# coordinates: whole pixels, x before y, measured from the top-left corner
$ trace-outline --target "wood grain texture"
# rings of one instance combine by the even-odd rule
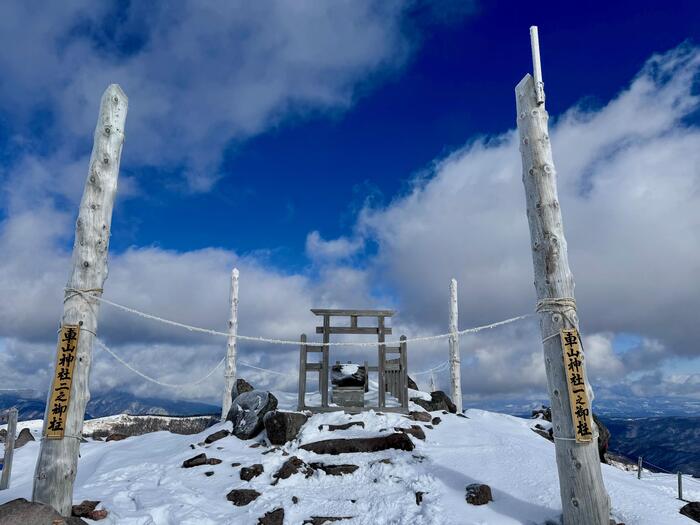
[[[450,310],[449,329],[451,334],[449,340],[449,360],[450,364],[451,396],[453,401],[457,409],[457,413],[462,413],[461,367],[461,362],[459,345],[458,322],[458,291],[456,279],[451,279],[450,286]]]
[[[548,117],[543,104],[537,104],[534,80],[528,73],[516,87],[517,123],[519,135],[533,262],[537,299],[574,298],[574,280],[569,267],[566,242],[558,197],[555,172],[548,132]],[[565,525],[609,525],[610,502],[603,483],[596,439],[587,443],[556,439],[555,447]],[[560,337],[547,338],[565,328],[578,328],[578,319],[574,309],[553,306],[539,314],[548,386],[552,411],[553,427],[555,436],[574,439],[574,434]]]
[[[82,432],[85,407],[90,398],[88,385],[94,335],[97,331],[97,317],[100,303],[68,290],[101,290],[107,277],[107,259],[113,206],[116,193],[120,160],[124,136],[124,128],[128,105],[128,98],[117,84],[111,84],[102,96],[87,179],[78,214],[72,260],[73,267],[65,295],[62,324],[81,324],[81,331],[66,423],[66,437],[59,440],[42,440],[34,477],[33,501],[48,504],[65,516],[70,516],[74,481],[76,476],[79,450],[79,438]],[[44,420],[44,434],[47,426],[49,402]]]
[[[15,446],[15,441],[18,413],[16,408],[7,409],[7,431],[4,448],[3,470],[0,479],[0,490],[4,490],[9,488],[10,484],[14,450]]]
[[[237,369],[236,365],[237,347],[238,311],[239,273],[238,268],[234,268],[231,274],[230,301],[229,334],[227,341],[227,345],[226,364],[224,376],[224,391],[223,395],[221,421],[225,420],[232,404],[232,394],[236,379]]]

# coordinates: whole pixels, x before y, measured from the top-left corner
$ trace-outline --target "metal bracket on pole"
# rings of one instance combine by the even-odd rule
[[[530,32],[533,68],[533,72],[535,88],[536,101],[538,105],[543,105],[545,101],[544,84],[542,78],[541,64],[539,47],[538,26],[530,26]]]

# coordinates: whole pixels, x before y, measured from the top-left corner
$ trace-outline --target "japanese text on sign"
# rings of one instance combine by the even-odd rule
[[[80,330],[79,325],[63,325],[59,335],[56,366],[47,411],[47,418],[45,435],[47,439],[62,439],[64,435],[75,363]]]
[[[584,365],[584,357],[580,342],[580,335],[576,329],[565,329],[560,332],[562,344],[565,373],[567,380],[572,417],[576,442],[590,442],[593,437],[592,417],[585,380]]]

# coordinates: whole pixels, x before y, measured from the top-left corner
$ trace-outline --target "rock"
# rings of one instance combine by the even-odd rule
[[[412,435],[418,439],[425,440],[425,434],[423,430],[420,426],[416,425],[411,425],[413,426],[407,428],[395,427],[394,430],[398,432],[401,432]]]
[[[277,408],[277,400],[273,394],[263,391],[253,390],[248,392],[242,393],[233,400],[231,408],[226,419],[233,423],[233,434],[240,439],[250,439],[258,435],[262,430],[264,426],[263,418],[269,412]]]
[[[331,517],[317,516],[313,516],[310,518],[303,521],[302,525],[323,525],[327,523],[340,521],[345,520],[353,519],[353,517]]]
[[[213,471],[206,471],[208,472],[204,472],[204,475],[208,477],[209,477],[213,476],[215,472]]]
[[[267,450],[263,452],[262,451],[262,455],[265,455],[276,452],[282,449],[279,448],[281,447],[274,447],[272,448]]]
[[[0,443],[4,443],[7,435],[7,430],[5,429],[0,429]]]
[[[423,427],[430,429],[431,429],[435,428],[430,424],[427,424]]]
[[[554,443],[553,432],[552,428],[547,429],[543,426],[537,423],[530,429],[534,432],[545,438]]]
[[[233,467],[237,467],[241,465],[241,463],[235,462],[230,465]]]
[[[31,433],[28,428],[23,428],[20,432],[18,436],[15,441],[14,447],[15,449],[20,448],[30,441],[35,441],[35,439]]]
[[[318,429],[321,430],[325,429],[329,431],[346,430],[354,426],[358,426],[359,427],[364,428],[365,426],[364,422],[358,421],[350,422],[345,424],[341,424],[337,425],[329,424],[319,425]]]
[[[331,384],[338,387],[354,386],[357,387],[365,387],[366,371],[364,366],[350,363],[347,364],[340,364],[332,365],[331,370]]]
[[[272,511],[268,512],[262,517],[258,519],[258,525],[283,525],[284,521],[284,508],[279,508]]]
[[[602,463],[606,463],[605,455],[607,452],[611,435],[610,431],[608,429],[600,419],[593,412],[592,416],[594,424],[597,426],[599,435],[598,440],[598,446],[599,456]]]
[[[441,419],[440,417],[434,417],[431,422],[432,424],[432,425],[436,426],[440,424],[442,420]]]
[[[306,415],[296,412],[286,412],[274,410],[266,413],[263,419],[268,439],[273,445],[282,445],[295,439],[302,427],[308,419]]]
[[[243,506],[247,505],[259,497],[262,494],[252,489],[234,489],[227,494],[226,499],[232,503],[237,506]]]
[[[113,433],[121,434],[131,437],[159,431],[167,431],[175,434],[186,435],[198,434],[220,421],[219,416],[196,416],[188,417],[145,415],[124,415],[120,416],[119,420],[109,424],[109,428],[99,428],[91,433],[91,437],[95,439],[100,437],[104,438]],[[86,429],[90,428],[90,423],[86,421]]]
[[[489,486],[484,484],[471,484],[466,487],[466,501],[473,505],[482,505],[486,504],[490,501],[493,501],[491,490]]]
[[[551,408],[543,406],[539,409],[532,410],[531,417],[533,419],[542,419],[549,422],[552,422]]]
[[[63,525],[88,525],[86,521],[78,517],[71,517],[67,518],[62,516],[51,507],[40,503],[32,503],[23,498],[19,498],[10,501],[0,506],[0,523],[3,525],[51,525],[55,523]]]
[[[222,463],[222,460],[217,458],[211,458],[207,459],[207,464],[210,465],[216,465]]]
[[[685,516],[695,521],[700,523],[700,502],[690,502],[685,505],[679,510],[680,514]]]
[[[378,437],[366,438],[342,439],[334,439],[315,442],[304,444],[299,448],[319,454],[328,454],[335,455],[344,453],[373,452],[384,450],[393,449],[408,451],[412,451],[414,448],[413,442],[405,433],[401,432]]]
[[[292,496],[292,500],[293,504],[297,504],[299,502],[299,498],[296,496]]]
[[[190,468],[198,466],[207,464],[207,459],[206,454],[203,453],[198,455],[184,461],[181,468]]]
[[[253,386],[248,383],[245,379],[239,378],[236,381],[236,382],[232,391],[232,402],[238,395],[255,390]]]
[[[109,435],[108,435],[105,440],[106,442],[115,441],[120,441],[125,439],[130,436],[128,436],[124,434],[118,433],[113,433]]]
[[[303,473],[306,479],[310,477],[314,474],[314,469],[299,458],[295,456],[293,456],[287,460],[273,476],[274,480],[272,484],[276,484],[280,479],[286,479],[297,473]]]
[[[341,476],[345,474],[351,474],[357,470],[359,466],[351,464],[339,464],[331,465],[320,463],[310,463],[311,467],[316,470],[321,470],[328,475],[337,476]]]
[[[420,505],[422,503],[424,492],[420,491],[416,491],[418,492],[415,492],[416,505]]]
[[[456,407],[449,397],[442,391],[436,391],[431,393],[431,401],[416,397],[410,400],[414,402],[429,412],[441,410],[445,410],[452,413],[456,413]]]
[[[223,438],[227,437],[230,433],[228,430],[223,429],[207,436],[207,437],[204,442],[207,444],[210,444],[214,442]]]
[[[470,419],[465,414],[461,413],[456,413],[457,417],[460,417],[466,419]]]
[[[409,412],[409,417],[415,421],[424,422],[430,422],[432,417],[428,412],[418,411],[411,411],[413,412]]]
[[[85,500],[78,505],[72,505],[72,516],[80,518],[86,518],[91,520],[98,521],[107,517],[108,511],[104,509],[96,510],[96,508],[100,501]]]
[[[407,376],[407,385],[409,389],[418,390],[419,390],[418,386],[417,385],[413,379],[409,376]]]
[[[264,472],[264,468],[262,464],[255,464],[248,467],[244,467],[240,469],[240,479],[245,481],[249,481],[256,477],[260,475]]]

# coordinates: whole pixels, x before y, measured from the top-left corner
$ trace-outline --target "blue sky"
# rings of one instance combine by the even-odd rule
[[[514,86],[531,68],[528,27],[538,24],[552,140],[584,334],[588,336],[593,378],[604,396],[697,396],[700,377],[698,349],[683,342],[698,331],[695,312],[700,305],[696,278],[700,258],[698,74],[700,67],[700,6],[695,2],[545,2],[354,2],[172,3],[103,3],[97,8],[78,0],[61,9],[48,3],[39,18],[20,1],[0,6],[0,231],[0,287],[22,296],[1,308],[0,382],[45,388],[62,288],[68,272],[73,223],[85,176],[99,97],[108,83],[118,82],[130,98],[118,199],[113,218],[110,270],[105,296],[182,321],[218,328],[225,326],[230,268],[241,267],[241,333],[293,338],[313,327],[310,306],[395,307],[400,332],[415,335],[445,331],[449,278],[460,280],[461,327],[491,322],[532,310],[534,295],[517,146],[514,140]],[[526,323],[463,341],[465,391],[476,397],[541,395],[544,378],[536,324]],[[222,350],[221,342],[179,334],[103,309],[100,327],[105,340],[128,360],[174,381],[211,367]],[[124,372],[105,375],[114,365],[107,355],[96,356],[93,389],[117,388],[142,394],[171,395]],[[297,359],[293,350],[242,346],[249,362],[292,369]],[[443,361],[447,349],[435,344],[414,350],[413,370]],[[215,400],[219,385],[180,393],[184,396]],[[182,355],[187,367],[161,368],[163,356]],[[516,382],[506,377],[509,366],[523,371]],[[272,386],[269,376],[250,376]]]

